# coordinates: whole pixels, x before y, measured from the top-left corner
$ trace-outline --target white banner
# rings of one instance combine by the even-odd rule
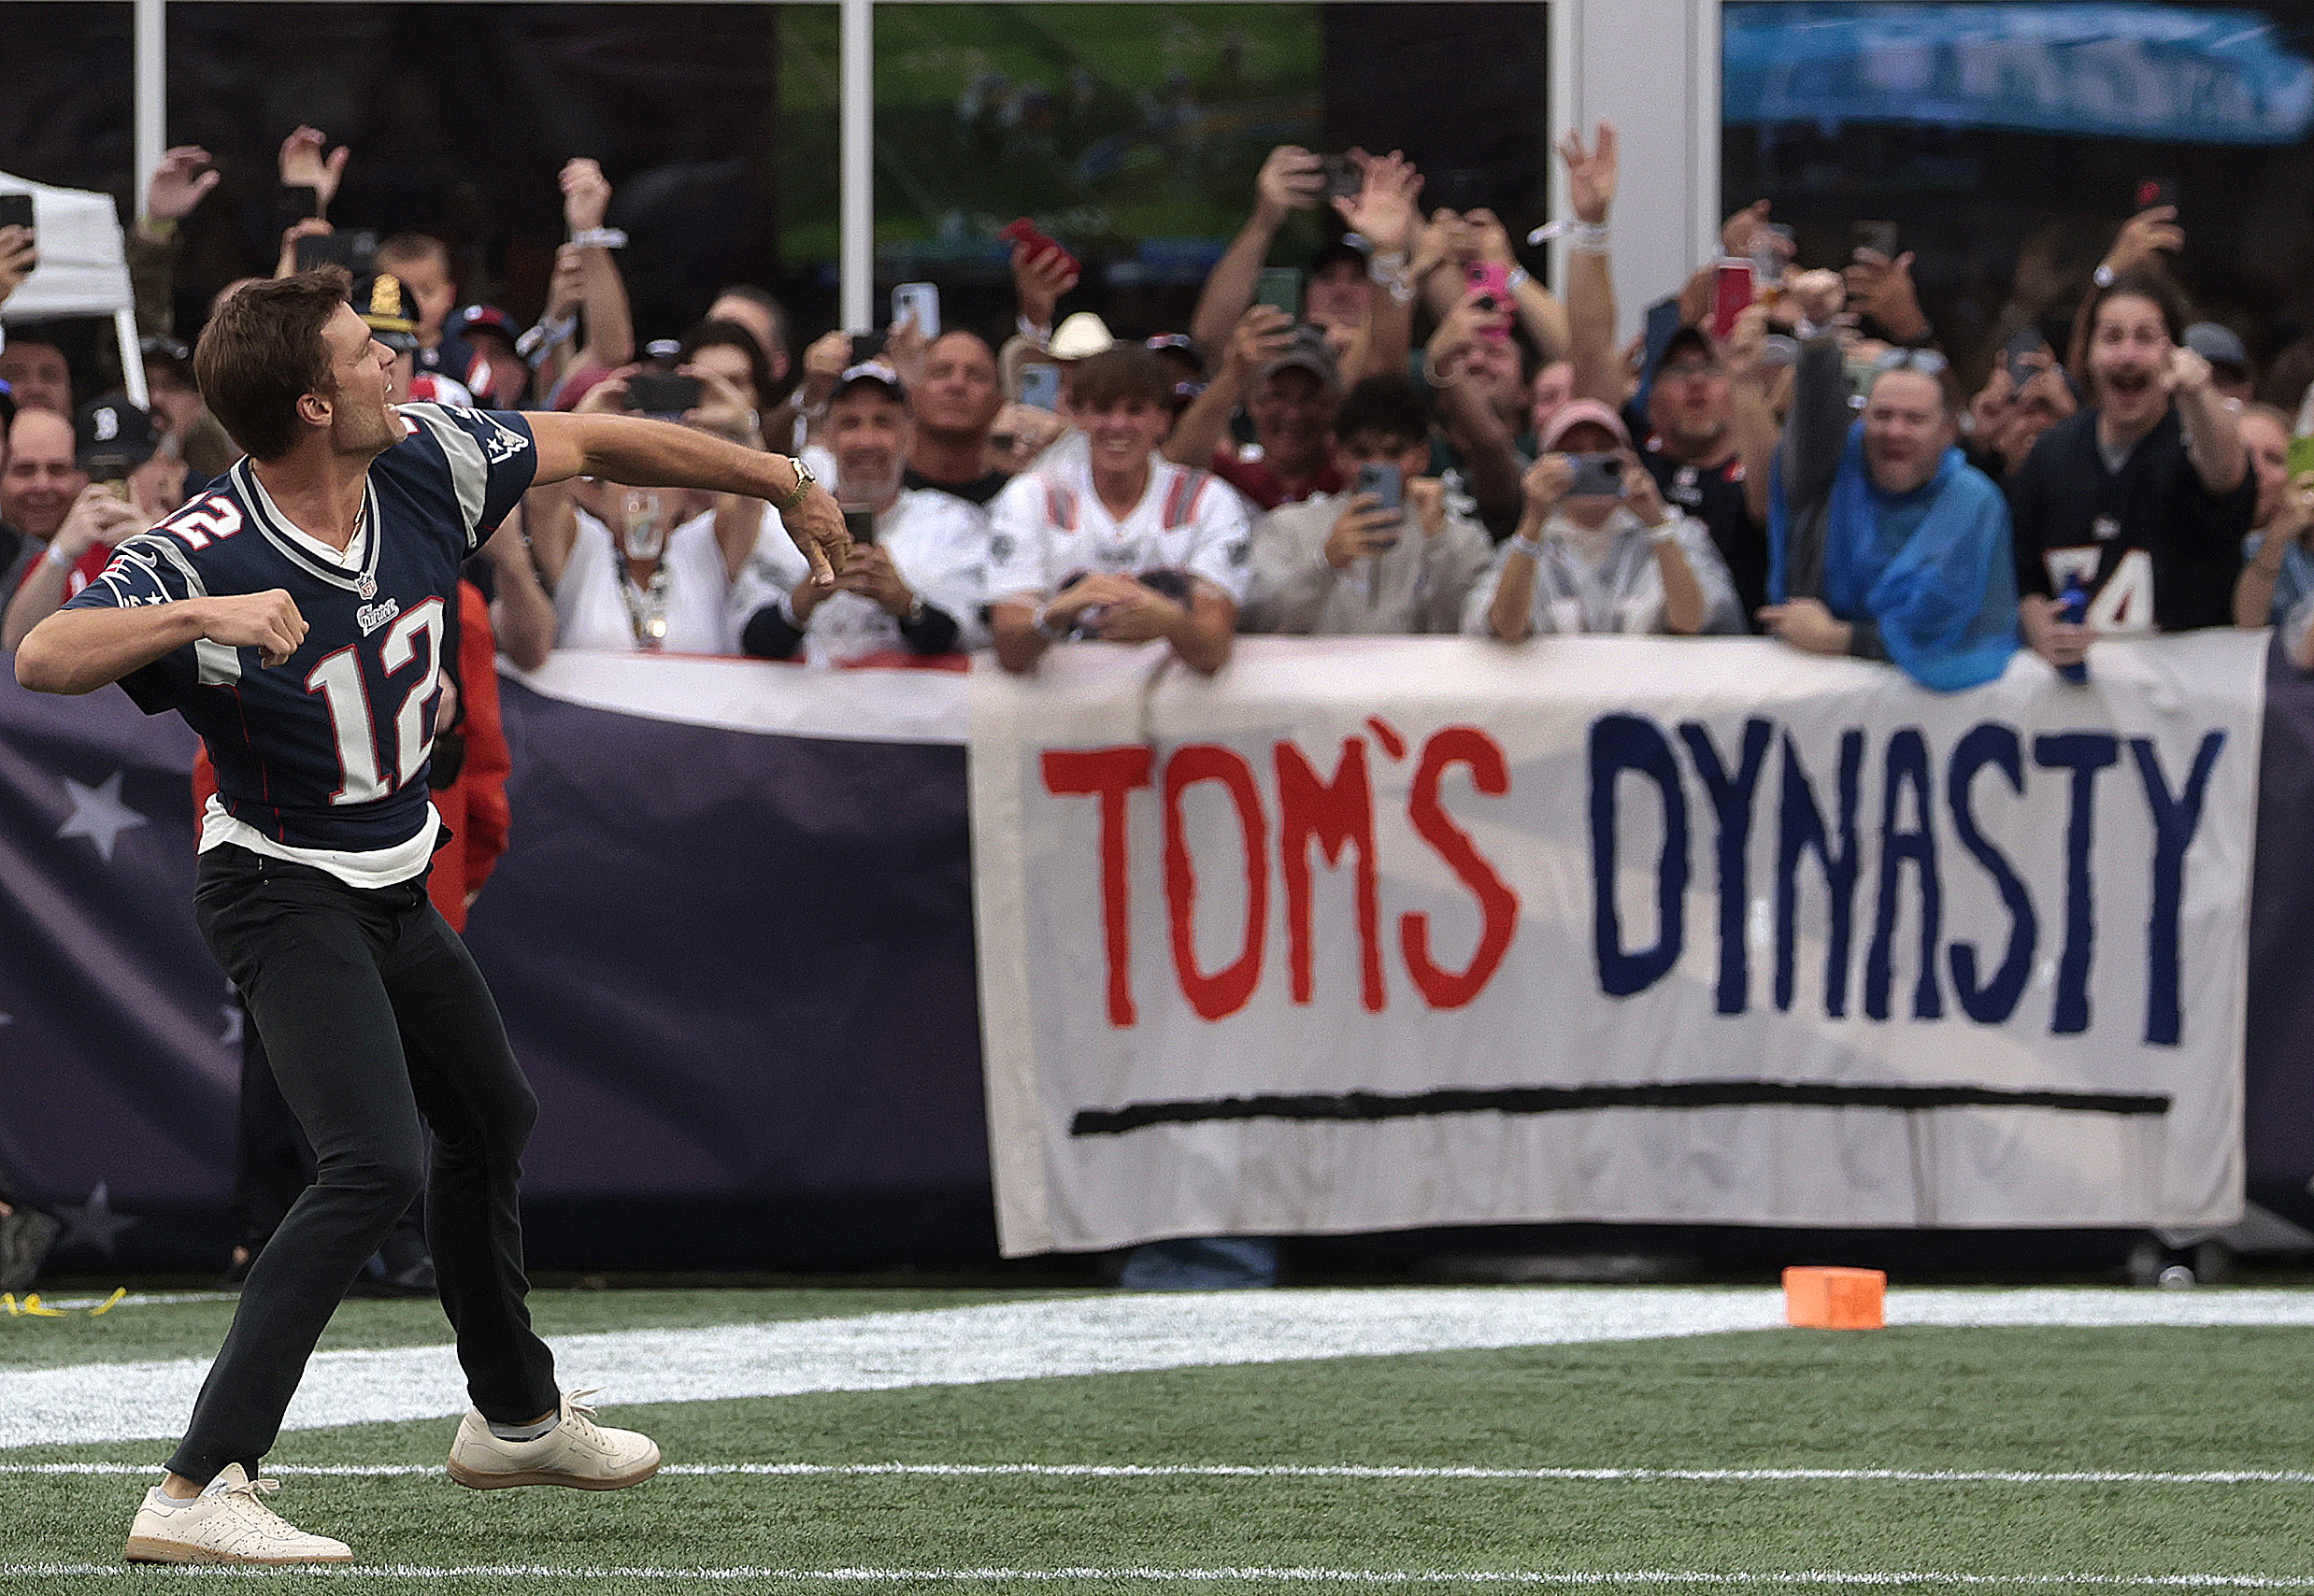
[[[2222,1224],[2240,1211],[2243,979],[2265,634],[2215,632],[2096,648],[2085,688],[2021,654],[2001,682],[1958,696],[1919,691],[1889,666],[1808,657],[1765,640],[1542,639],[1517,649],[1450,638],[1244,639],[1222,677],[1202,681],[1149,649],[1060,648],[1026,680],[977,665],[972,687],[973,817],[985,1047],[1001,1238],[1007,1253],[1108,1247],[1173,1234],[1349,1233],[1437,1224],[1591,1219],[1843,1226],[2076,1226]]]

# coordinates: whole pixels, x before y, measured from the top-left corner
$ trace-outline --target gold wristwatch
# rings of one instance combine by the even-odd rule
[[[791,458],[790,462],[796,474],[796,483],[788,496],[774,506],[777,513],[783,517],[799,506],[804,501],[810,488],[818,480],[807,465],[801,458]]]

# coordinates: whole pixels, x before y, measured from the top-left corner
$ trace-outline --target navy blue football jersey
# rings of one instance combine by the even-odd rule
[[[375,851],[407,842],[426,821],[427,770],[461,563],[493,531],[535,479],[536,446],[521,415],[414,403],[399,408],[411,434],[369,466],[357,565],[338,565],[299,544],[244,459],[165,520],[120,545],[107,567],[65,607],[127,607],[202,597],[287,590],[309,627],[302,646],[285,664],[264,669],[257,649],[196,641],[121,679],[123,687],[149,715],[175,709],[207,745],[224,807],[267,837],[295,848]]]

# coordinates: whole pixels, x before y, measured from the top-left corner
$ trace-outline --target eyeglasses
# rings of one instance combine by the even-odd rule
[[[1909,370],[1932,378],[1941,377],[1949,368],[1949,363],[1944,355],[1935,349],[1920,348],[1898,348],[1890,349],[1874,362],[1871,369],[1876,375],[1896,370]]]
[[[1658,380],[1694,379],[1706,378],[1721,375],[1721,367],[1715,362],[1678,362],[1665,364],[1658,372]]]

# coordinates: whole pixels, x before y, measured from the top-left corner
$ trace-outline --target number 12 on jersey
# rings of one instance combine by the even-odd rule
[[[340,806],[373,802],[398,790],[416,776],[430,753],[438,691],[444,606],[440,598],[430,598],[399,618],[383,636],[379,663],[389,682],[418,663],[422,638],[423,661],[403,691],[393,720],[393,745],[389,753],[375,717],[359,654],[366,641],[336,650],[318,663],[306,677],[305,691],[322,696],[331,720],[342,780],[329,801]]]

